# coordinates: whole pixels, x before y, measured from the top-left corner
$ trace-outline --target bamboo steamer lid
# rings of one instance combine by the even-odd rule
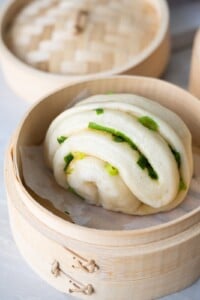
[[[127,0],[113,0],[109,1],[103,0],[82,0],[78,1],[68,0],[33,0],[24,6],[13,20],[12,25],[7,37],[7,42],[10,48],[16,56],[26,63],[37,69],[52,73],[70,75],[82,75],[101,72],[122,66],[128,64],[136,56],[149,46],[155,37],[159,29],[160,19],[155,7],[148,0],[137,0],[133,1]]]

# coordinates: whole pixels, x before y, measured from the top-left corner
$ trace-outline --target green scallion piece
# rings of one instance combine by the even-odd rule
[[[144,170],[147,169],[147,170],[149,177],[150,177],[155,180],[156,180],[158,179],[158,175],[157,174],[150,164],[148,160],[145,156],[141,154],[137,162],[137,163],[140,167],[140,168]]]
[[[68,138],[65,136],[61,136],[57,138],[58,143],[61,144]]]
[[[85,158],[86,156],[86,154],[81,152],[73,152],[74,159],[81,160]]]
[[[74,169],[72,168],[67,168],[66,173],[67,175],[71,175],[73,173]]]
[[[153,131],[158,131],[159,126],[158,125],[153,119],[148,116],[141,116],[143,117],[139,117],[138,120],[142,125]]]
[[[72,192],[73,193],[74,193],[74,189],[70,186],[68,187],[68,191]]]
[[[148,161],[145,156],[141,155],[140,154],[139,160],[138,158],[137,164],[144,170],[148,165],[149,164]]]
[[[74,158],[73,154],[71,153],[70,153],[64,157],[64,160],[66,164],[65,163],[64,171],[66,172],[68,167],[70,163]]]
[[[158,179],[158,175],[157,174],[152,167],[149,162],[144,155],[143,156],[137,147],[133,142],[131,139],[121,132],[116,130],[112,128],[106,127],[93,122],[91,122],[88,124],[88,128],[104,132],[112,134],[114,142],[124,142],[128,143],[131,148],[139,152],[140,156],[137,163],[142,169],[147,169],[148,173],[148,174],[151,178],[156,180]]]
[[[98,108],[95,110],[97,115],[103,114],[104,113],[104,109],[102,108]]]
[[[186,184],[185,183],[182,178],[180,178],[179,187],[179,191],[186,190],[187,188]]]
[[[118,169],[111,165],[112,164],[106,163],[105,165],[105,169],[109,175],[114,176],[118,175],[119,172]]]
[[[116,140],[116,137],[123,139],[123,141],[128,143],[131,147],[132,149],[137,150],[138,150],[137,146],[135,145],[133,141],[124,134],[123,133],[112,128],[106,127],[93,122],[91,122],[88,124],[88,128],[112,134],[115,138]]]
[[[116,142],[120,143],[125,142],[124,138],[120,137],[121,136],[117,136],[113,134],[112,137],[113,135],[113,140]]]
[[[149,176],[150,177],[155,180],[159,179],[158,178],[158,176],[154,169],[150,166],[152,165],[149,165],[149,167],[147,169]]]
[[[175,150],[172,146],[169,145],[169,146],[174,157],[177,163],[178,167],[179,169],[181,165],[181,156],[179,152]]]

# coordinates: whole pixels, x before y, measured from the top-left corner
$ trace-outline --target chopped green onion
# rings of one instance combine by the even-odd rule
[[[73,155],[75,159],[80,160],[84,159],[86,156],[86,154],[81,152],[73,152]]]
[[[188,189],[187,188],[186,184],[185,183],[182,178],[180,178],[179,187],[179,191],[184,190]]]
[[[146,157],[145,156],[141,154],[137,162],[137,163],[140,167],[140,168],[144,170],[145,169],[147,169],[148,173],[148,174],[151,178],[156,180],[158,179],[158,175],[157,174],[150,164]]]
[[[112,164],[106,163],[105,165],[105,169],[109,175],[114,176],[118,175],[119,172],[118,169],[111,165]]]
[[[73,192],[74,194],[74,190],[70,185],[68,188],[68,191]]]
[[[65,136],[61,136],[57,138],[58,143],[61,144],[68,138]]]
[[[73,193],[75,193],[75,191],[70,185],[68,188],[68,192],[69,191]]]
[[[143,170],[148,166],[148,161],[145,156],[141,155],[140,156],[138,160],[137,163]]]
[[[88,128],[97,130],[112,134],[113,138],[115,142],[124,142],[128,143],[131,148],[139,152],[140,156],[140,157],[137,163],[142,169],[147,169],[149,176],[153,179],[158,179],[158,175],[157,174],[152,167],[149,162],[145,157],[146,156],[142,155],[137,147],[132,141],[131,139],[121,132],[118,131],[112,128],[106,127],[93,122],[91,122],[88,124]]]
[[[97,115],[103,114],[104,113],[104,109],[102,108],[98,108],[95,110]]]
[[[67,211],[64,211],[65,214],[69,215],[71,214]]]
[[[133,143],[131,139],[129,138],[124,134],[123,133],[112,128],[106,127],[93,122],[91,122],[88,124],[88,128],[93,129],[100,131],[106,132],[111,134],[116,137],[118,137],[122,139],[130,145],[132,149],[137,150],[138,150],[137,146]]]
[[[139,117],[138,120],[142,125],[153,131],[158,131],[159,126],[158,125],[153,119],[148,116],[142,116],[144,117]]]
[[[122,143],[120,142],[125,142],[124,138],[123,138],[119,136],[117,136],[113,134],[112,137],[113,135],[113,139],[115,142]]]
[[[149,165],[147,169],[148,171],[149,177],[155,180],[159,179],[158,178],[158,176],[154,169],[153,169],[151,165]]]
[[[110,91],[106,93],[108,94],[106,95],[113,95],[114,93]]]
[[[67,168],[66,173],[67,175],[71,175],[73,173],[74,169],[75,168]]]
[[[179,169],[181,165],[181,156],[179,152],[174,149],[174,148],[169,145],[169,146],[174,157],[177,163],[178,167]]]
[[[68,154],[68,155],[64,157],[64,160],[66,164],[64,168],[65,173],[66,172],[68,167],[70,163],[74,158],[73,154],[71,153]]]

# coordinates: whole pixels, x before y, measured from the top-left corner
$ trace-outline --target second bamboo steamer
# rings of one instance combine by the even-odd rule
[[[118,74],[131,74],[157,77],[161,75],[165,69],[169,58],[169,13],[167,4],[165,0],[145,0],[101,1],[97,0],[93,1],[52,0],[48,1],[42,0],[16,0],[8,3],[4,9],[1,22],[0,47],[1,62],[7,81],[16,93],[26,100],[33,101],[47,94],[64,85],[83,80],[87,80],[102,76],[106,76]]]

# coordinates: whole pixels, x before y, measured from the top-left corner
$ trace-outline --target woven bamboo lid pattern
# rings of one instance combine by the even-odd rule
[[[32,0],[21,10],[13,21],[11,28],[7,36],[7,44],[16,56],[26,63],[36,68],[47,72],[70,75],[81,75],[100,72],[112,69],[127,64],[150,44],[156,35],[159,27],[159,15],[148,0],[75,0]]]

